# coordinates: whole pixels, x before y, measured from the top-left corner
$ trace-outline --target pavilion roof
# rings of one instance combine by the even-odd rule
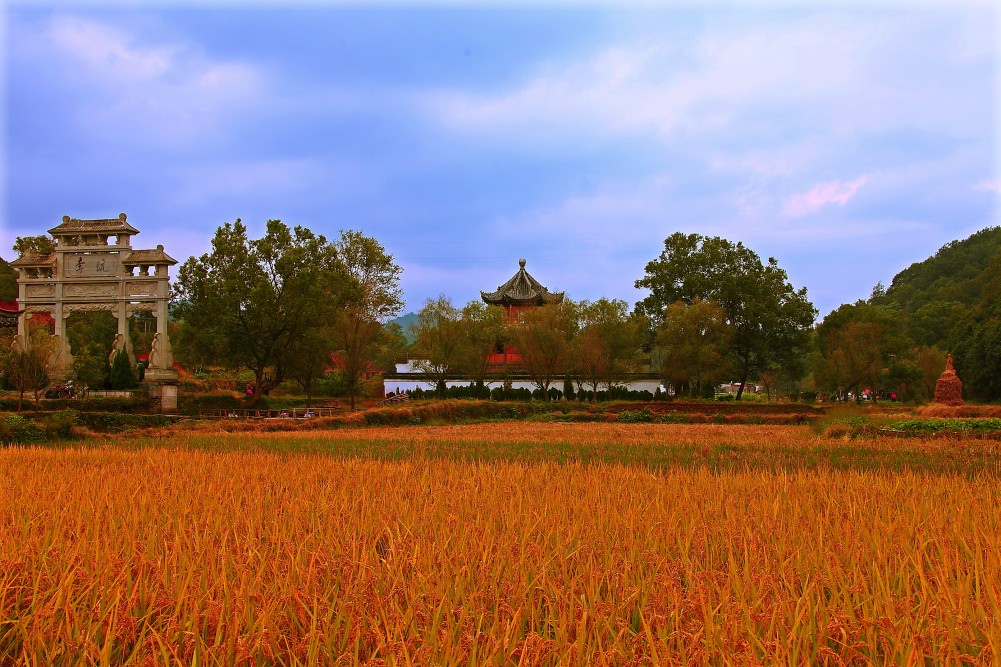
[[[156,249],[150,249],[134,250],[128,253],[122,261],[125,265],[146,264],[168,264],[173,265],[179,262],[165,253],[162,245],[158,245]]]
[[[50,266],[54,264],[55,258],[54,253],[41,253],[29,252],[24,254],[17,259],[8,264],[12,267],[35,267]]]
[[[61,224],[49,230],[49,234],[56,235],[79,234],[120,233],[138,234],[139,230],[127,223],[126,216],[124,212],[114,219],[100,219],[88,220],[74,219],[64,215]]]
[[[519,263],[520,269],[512,278],[502,285],[494,292],[481,292],[481,297],[485,303],[495,305],[542,305],[562,302],[565,292],[552,293],[525,270],[526,260],[520,258]]]

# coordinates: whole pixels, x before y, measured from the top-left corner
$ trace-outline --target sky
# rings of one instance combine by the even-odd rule
[[[164,246],[179,261],[208,252],[215,228],[240,217],[256,238],[272,218],[335,238],[342,229],[357,229],[381,242],[402,268],[407,311],[442,293],[461,305],[511,278],[523,257],[531,274],[550,289],[576,299],[619,298],[632,304],[646,296],[633,285],[676,230],[741,241],[764,258],[774,257],[823,315],[841,304],[869,297],[872,287],[948,243],[1000,222],[1001,11],[991,2],[877,2],[533,3],[399,3],[105,2],[13,2],[2,7],[3,172],[0,194],[0,256],[11,260],[14,237],[43,233],[67,216],[86,219],[116,217],[122,211],[140,232],[132,247]]]

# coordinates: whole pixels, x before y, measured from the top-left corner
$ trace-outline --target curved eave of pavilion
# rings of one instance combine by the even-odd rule
[[[562,292],[553,294],[548,292],[522,297],[515,297],[496,292],[488,293],[481,291],[481,299],[486,303],[490,305],[509,306],[539,306],[563,302],[565,294]]]

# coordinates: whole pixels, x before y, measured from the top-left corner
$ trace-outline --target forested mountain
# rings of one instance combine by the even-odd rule
[[[992,227],[979,231],[965,240],[949,242],[929,259],[912,265],[895,276],[890,287],[883,294],[877,289],[871,302],[877,305],[889,306],[898,312],[906,334],[918,345],[935,346],[953,353],[957,370],[966,384],[965,391],[968,397],[984,400],[1001,399],[1001,227]]]
[[[391,319],[388,323],[393,324],[397,324],[401,329],[403,335],[408,343],[413,343],[415,338],[412,327],[417,324],[418,320],[417,314],[413,312],[409,312],[401,316]]]
[[[0,301],[16,299],[18,294],[17,287],[17,275],[15,270],[11,267],[7,261],[0,258]]]

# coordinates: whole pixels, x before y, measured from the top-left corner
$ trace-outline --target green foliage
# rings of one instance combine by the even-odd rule
[[[900,431],[908,435],[921,436],[948,435],[954,435],[966,437],[970,436],[997,435],[1001,434],[1001,418],[972,418],[970,419],[912,419],[895,421],[889,424],[888,428],[894,431]]]
[[[50,440],[67,439],[73,437],[73,429],[76,425],[78,420],[79,412],[72,409],[64,409],[53,413],[49,413],[43,420],[43,428],[46,439]]]
[[[98,343],[92,342],[78,348],[74,348],[72,370],[78,384],[95,389],[101,389],[111,385],[111,368],[107,360],[107,354]]]
[[[214,392],[184,396],[180,402],[179,408],[182,413],[187,414],[219,410],[234,410],[242,407],[241,397],[232,392]]]
[[[333,245],[303,227],[290,228],[278,220],[268,220],[266,234],[258,240],[250,239],[240,219],[216,229],[211,253],[187,260],[180,268],[174,286],[175,316],[185,322],[179,344],[190,359],[233,368],[246,368],[254,373],[257,390],[251,403],[258,401],[264,392],[281,384],[292,362],[303,355],[307,331],[333,324],[339,300],[349,282]]]
[[[19,412],[22,408],[22,400],[25,394],[29,394],[37,400],[39,393],[50,382],[46,371],[45,360],[49,350],[51,341],[43,342],[49,336],[45,336],[33,336],[32,345],[27,351],[16,349],[8,351],[3,358],[3,372],[6,382],[11,389],[18,392],[18,400],[17,407]]]
[[[340,238],[334,245],[336,256],[346,273],[347,280],[341,300],[343,304],[335,315],[329,331],[332,335],[333,349],[338,350],[338,369],[353,410],[366,373],[385,356],[393,356],[398,352],[394,350],[386,354],[385,346],[396,347],[400,343],[394,336],[395,330],[387,330],[383,323],[388,318],[395,316],[403,306],[402,291],[399,285],[402,269],[377,241],[351,230],[341,232]],[[315,355],[318,347],[314,344],[306,353]],[[319,349],[323,347],[322,342],[325,336],[320,335]]]
[[[576,396],[572,379],[568,374],[564,380],[563,394],[565,399],[569,401],[575,400]]]
[[[912,332],[911,337],[918,342],[929,345],[941,345],[948,340],[950,332],[946,318],[953,314],[952,304],[959,304],[968,308],[996,298],[997,292],[992,291],[992,278],[996,278],[996,267],[1001,257],[1001,227],[991,227],[982,230],[963,240],[952,241],[938,250],[935,255],[921,262],[913,264],[896,275],[886,292],[885,300],[907,315],[915,314],[927,307],[925,314],[928,318],[937,320],[937,326],[929,326],[925,323],[920,323],[921,330],[937,331],[939,337],[921,341],[922,332]],[[932,313],[937,313],[937,317],[932,318]]]
[[[109,412],[80,412],[77,417],[77,422],[93,431],[107,433],[115,433],[139,429],[167,426],[175,423],[176,419],[170,416],[145,414],[132,414]]]
[[[990,227],[973,234],[969,238],[948,243],[926,260],[914,264],[897,274],[884,295],[874,295],[873,304],[893,308],[906,337],[925,348],[938,350],[941,355],[936,364],[938,374],[944,367],[944,351],[953,352],[957,372],[964,383],[964,396],[981,401],[992,401],[1001,398],[1001,304],[997,296],[1001,291],[1001,227]],[[911,371],[905,373],[904,391],[918,400],[930,400],[933,392],[931,360],[916,352],[910,362],[921,371],[921,378]]]
[[[725,379],[734,366],[734,360],[730,351],[733,330],[722,307],[714,302],[696,298],[690,305],[679,300],[666,307],[663,320],[657,332],[657,343],[661,350],[660,358],[663,378],[679,392],[702,396],[707,391],[711,398],[715,386]]]
[[[114,357],[110,370],[110,380],[111,388],[116,390],[131,389],[137,387],[137,381],[130,362],[128,355],[125,351],[119,351]]]
[[[616,420],[621,423],[647,423],[653,421],[653,416],[649,411],[644,409],[645,410],[634,411],[624,410],[619,413]]]
[[[8,301],[17,299],[18,295],[17,276],[16,270],[12,268],[6,260],[0,259],[0,300]]]
[[[463,358],[465,339],[465,328],[462,323],[462,314],[444,294],[435,299],[428,299],[418,313],[418,322],[413,328],[415,339],[412,349],[413,356],[421,361],[417,368],[436,384],[440,395],[444,396],[447,381],[458,374]]]
[[[650,289],[650,295],[636,304],[636,310],[647,317],[655,327],[663,323],[668,305],[680,301],[691,306],[698,299],[715,302],[722,308],[732,329],[732,336],[729,345],[742,384],[746,384],[748,378],[761,372],[782,369],[793,372],[800,363],[809,338],[816,311],[808,299],[806,289],[795,290],[773,257],[763,264],[759,256],[739,242],[735,244],[725,239],[677,232],[665,240],[665,248],[659,257],[646,265],[644,278],[636,281],[635,287]]]
[[[117,397],[67,398],[63,399],[41,399],[36,412],[51,412],[69,409],[73,409],[83,412],[140,412],[149,408],[149,399],[143,395],[131,398]],[[0,399],[0,411],[16,409],[17,399],[4,397]]]
[[[459,368],[478,384],[482,384],[487,373],[489,357],[497,348],[498,344],[506,344],[506,334],[505,330],[506,314],[501,307],[487,304],[473,299],[464,306],[461,312],[461,324],[464,334],[459,357]]]
[[[16,237],[13,249],[19,256],[28,253],[47,254],[53,252],[56,246],[56,242],[53,237],[45,235]]]
[[[571,369],[575,351],[574,341],[579,322],[578,305],[566,299],[560,302],[525,311],[522,324],[512,328],[511,337],[519,352],[530,379],[542,393],[543,398],[548,398],[550,386],[555,379]]]
[[[33,421],[16,414],[0,414],[0,445],[27,444],[44,440],[45,434]]]
[[[643,318],[630,315],[626,301],[601,298],[593,302],[582,301],[576,308],[577,323],[573,345],[571,366],[575,375],[582,384],[590,387],[593,392],[597,393],[599,386],[612,387],[635,368],[642,337],[647,324]]]

